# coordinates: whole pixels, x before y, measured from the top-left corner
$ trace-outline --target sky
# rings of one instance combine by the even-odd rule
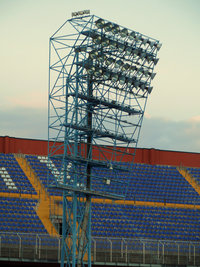
[[[76,0],[72,1],[66,0],[0,0],[0,32],[1,36],[0,47],[0,90],[1,94],[0,107],[0,136],[11,136],[24,138],[47,139],[48,123],[47,116],[48,96],[48,78],[49,38],[66,20],[71,18],[71,13],[75,11],[90,9],[90,13],[159,40],[163,45],[159,53],[159,61],[155,69],[157,74],[152,83],[154,88],[148,99],[140,137],[138,145],[139,147],[181,151],[196,152],[200,153],[200,85],[199,81],[200,69],[200,51],[199,47],[200,41],[200,0],[103,0],[99,1],[93,0]]]

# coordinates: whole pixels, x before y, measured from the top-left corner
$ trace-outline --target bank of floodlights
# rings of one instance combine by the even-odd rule
[[[161,48],[161,44],[157,41],[147,37],[139,33],[120,26],[114,23],[108,22],[100,18],[95,20],[93,31],[83,31],[82,34],[86,35],[92,40],[89,52],[88,57],[83,64],[87,70],[88,75],[99,80],[99,81],[111,82],[115,83],[116,88],[118,83],[121,86],[127,86],[129,91],[132,92],[139,93],[140,89],[144,94],[145,92],[152,93],[151,79],[152,81],[156,75],[153,71],[154,67],[158,62],[157,53]]]

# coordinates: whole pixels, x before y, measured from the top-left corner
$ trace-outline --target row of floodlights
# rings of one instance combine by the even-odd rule
[[[154,62],[156,65],[159,59],[154,57],[153,55],[145,51],[144,49],[140,48],[131,47],[130,45],[126,45],[122,43],[119,43],[115,41],[107,39],[97,35],[93,37],[93,40],[96,45],[100,44],[104,47],[108,47],[111,49],[118,49],[119,52],[122,53],[124,52],[127,56],[133,56],[134,58],[138,57],[143,60],[144,59],[146,59],[148,63],[150,62]]]
[[[147,77],[148,76],[152,77],[150,78],[152,79],[155,77],[156,73],[153,73],[149,71],[149,70],[142,67],[135,66],[135,65],[133,66],[127,63],[124,63],[121,59],[117,60],[114,59],[114,58],[99,54],[98,52],[94,50],[89,53],[89,59],[95,60],[95,59],[100,62],[105,63],[106,66],[112,66],[116,69],[120,69],[123,72],[137,72],[137,75],[143,75]]]
[[[98,78],[101,78],[101,76],[103,80],[110,80],[113,82],[119,82],[120,85],[125,85],[125,84],[129,87],[141,88],[144,92],[145,88],[150,94],[153,88],[148,85],[148,84],[133,77],[132,78],[118,73],[102,70],[102,68],[88,65],[85,66],[89,75],[92,75]]]
[[[132,41],[141,41],[142,44],[149,44],[152,48],[153,46],[156,47],[158,51],[160,49],[162,45],[159,43],[155,41],[152,41],[138,34],[134,31],[129,32],[129,30],[125,28],[120,29],[120,26],[116,24],[109,22],[106,23],[105,20],[104,20],[100,18],[95,23],[97,28],[100,29],[104,29],[105,32],[110,32],[116,35],[117,34],[122,38],[127,38]]]

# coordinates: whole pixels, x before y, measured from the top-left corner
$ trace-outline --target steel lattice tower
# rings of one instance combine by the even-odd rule
[[[125,157],[133,164],[134,153],[129,153],[129,147],[136,149],[147,99],[152,90],[151,81],[155,76],[153,72],[154,66],[158,61],[157,52],[161,46],[157,40],[150,38],[135,31],[130,30],[92,15],[84,15],[80,12],[63,24],[50,39],[49,76],[49,93],[48,130],[49,148],[48,154],[49,160],[49,186],[57,188],[63,191],[62,249],[61,256],[61,267],[66,261],[67,266],[84,265],[84,261],[91,267],[91,198],[97,196],[101,198],[120,199],[125,198],[128,185],[120,178],[127,173],[132,166],[122,163]],[[57,173],[52,172],[52,164],[57,164]]]

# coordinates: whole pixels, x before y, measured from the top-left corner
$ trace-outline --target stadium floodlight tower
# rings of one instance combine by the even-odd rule
[[[158,61],[157,52],[162,45],[158,41],[137,32],[90,14],[88,10],[72,13],[72,18],[68,20],[55,32],[50,39],[49,80],[49,122],[48,126],[49,146],[48,156],[49,160],[49,186],[62,190],[63,194],[62,245],[61,254],[61,266],[83,266],[85,262],[91,267],[91,198],[96,197],[116,200],[125,198],[129,182],[124,178],[131,167],[134,157],[133,151],[137,144],[147,99],[152,90],[151,81],[155,77],[154,66]],[[123,164],[126,158],[131,164]]]

